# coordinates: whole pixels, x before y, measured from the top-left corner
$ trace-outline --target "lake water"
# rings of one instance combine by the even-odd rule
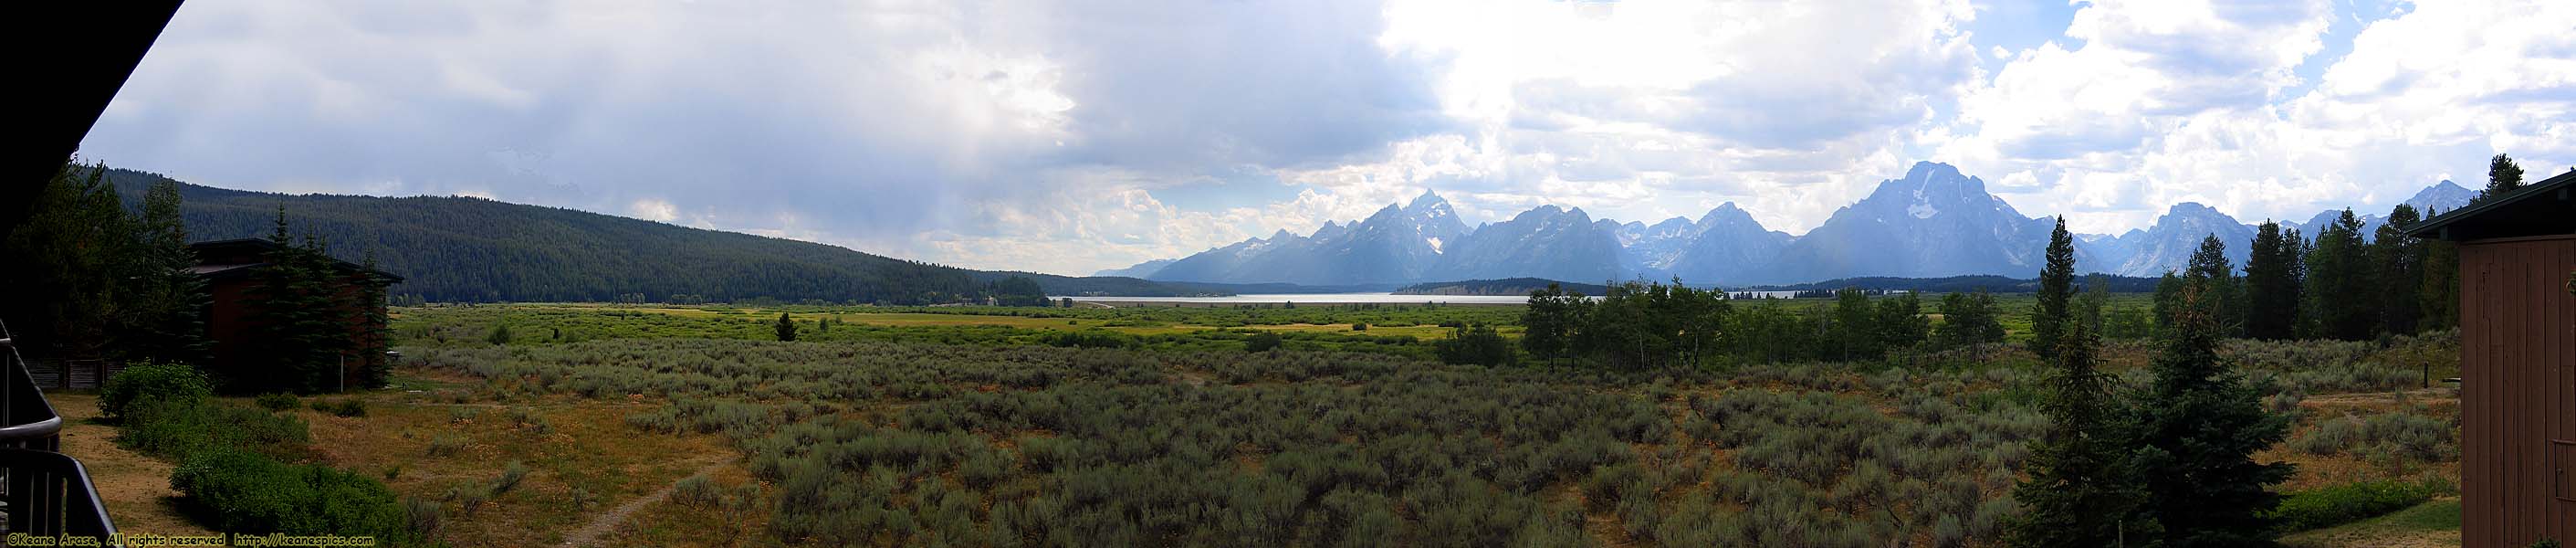
[[[1290,302],[1321,304],[1346,304],[1365,303],[1388,304],[1418,304],[1433,303],[1456,304],[1525,304],[1528,297],[1519,295],[1494,296],[1440,295],[1400,295],[1389,293],[1333,293],[1329,294],[1255,294],[1209,297],[1126,297],[1104,296],[1069,296],[1073,300],[1079,302],[1118,303],[1249,304],[1274,304]],[[1734,293],[1739,296],[1751,292],[1755,297],[1788,298],[1795,296],[1796,291],[1753,291]],[[1050,299],[1069,298],[1062,296],[1055,296]]]

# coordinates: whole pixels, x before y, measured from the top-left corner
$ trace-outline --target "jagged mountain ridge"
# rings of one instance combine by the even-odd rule
[[[1985,183],[1943,163],[1917,162],[1901,178],[1882,181],[1868,197],[1836,211],[1825,223],[1799,237],[1766,228],[1731,201],[1693,220],[1677,217],[1651,224],[1591,217],[1581,210],[1542,205],[1505,221],[1470,229],[1458,221],[1448,202],[1429,191],[1400,207],[1392,204],[1366,219],[1344,223],[1329,222],[1306,237],[1283,231],[1171,261],[1141,276],[1151,280],[1228,283],[1413,283],[1485,278],[1532,277],[1591,283],[1606,280],[1678,277],[1691,284],[1775,284],[1870,276],[1937,277],[1971,275],[2026,276],[2038,270],[2053,217],[2027,217],[1985,190]],[[2148,278],[2183,268],[2204,237],[2214,234],[2227,243],[2229,260],[2242,265],[2255,227],[2197,202],[2175,204],[2152,225],[2116,235],[2079,234],[2077,255],[2079,270]],[[2405,203],[2447,211],[2461,206],[2475,193],[2445,180],[2420,191]],[[2366,232],[2383,221],[2372,215],[2364,217]],[[2282,223],[2312,233],[2301,222]]]

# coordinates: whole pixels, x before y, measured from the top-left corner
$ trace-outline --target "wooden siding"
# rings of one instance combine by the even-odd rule
[[[2568,277],[2576,268],[2576,235],[2464,242],[2461,249],[2462,297],[2463,479],[2464,545],[2522,547],[2542,537],[2576,542],[2576,296],[2569,295]]]

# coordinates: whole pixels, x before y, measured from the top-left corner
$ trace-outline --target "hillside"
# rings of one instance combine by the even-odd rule
[[[267,236],[281,204],[298,234],[309,231],[328,241],[334,255],[357,262],[372,254],[383,269],[406,278],[392,294],[435,301],[614,301],[637,293],[649,300],[753,300],[918,304],[978,300],[990,293],[990,283],[1015,275],[1030,277],[1050,294],[1101,294],[1131,296],[1172,296],[1230,294],[1222,289],[1120,277],[1072,277],[1027,273],[978,271],[879,256],[830,245],[695,228],[560,208],[516,204],[469,197],[384,197],[281,194],[224,189],[181,183],[184,220],[194,242]],[[109,177],[130,202],[139,202],[141,191],[166,176],[112,168]]]

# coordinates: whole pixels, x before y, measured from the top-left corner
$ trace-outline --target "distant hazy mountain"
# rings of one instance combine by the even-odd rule
[[[1155,280],[1224,283],[1288,282],[1305,284],[1406,283],[1475,279],[1540,278],[1582,282],[1677,277],[1688,283],[1736,286],[1872,277],[1935,278],[1978,275],[2031,276],[2039,270],[2053,217],[2027,217],[1985,190],[1983,181],[1941,163],[1921,162],[1911,167],[1903,178],[1882,181],[1867,198],[1843,208],[1808,234],[1795,236],[1765,228],[1734,203],[1721,204],[1695,221],[1678,217],[1651,224],[1595,218],[1578,209],[1541,206],[1504,221],[1469,230],[1457,221],[1445,202],[1429,192],[1401,207],[1391,204],[1370,218],[1350,223],[1327,223],[1308,237],[1282,232],[1185,257],[1145,274]],[[2118,234],[2079,234],[2076,247],[2079,272],[2151,278],[2183,269],[2203,238],[2214,234],[2226,243],[2229,260],[2242,266],[2256,227],[2199,203],[2175,204],[2152,225]],[[2416,194],[2406,203],[2448,211],[2465,205],[2474,192],[2445,180]],[[2384,210],[2363,216],[2366,231],[2377,228]],[[2282,223],[2313,235],[2315,221]],[[1157,264],[1149,263],[1114,272],[1130,272]]]
[[[2402,203],[2412,206],[2421,218],[2428,211],[2448,212],[2466,206],[2478,193],[2448,180],[2443,180],[2420,191]],[[2384,209],[2366,209],[2358,206],[2354,207],[2355,216],[2361,223],[2361,236],[2366,241],[2374,240],[2378,228],[2386,223],[2385,215],[2393,208],[2393,204]],[[2312,240],[2321,229],[2340,215],[2342,208],[2333,208],[2322,211],[2305,222],[2282,222],[2285,227],[2299,228],[2303,237]]]
[[[1522,213],[1511,220],[1484,226],[1450,246],[1433,269],[1442,279],[1486,279],[1528,277],[1573,281],[1610,281],[1620,278],[1620,247],[1615,233],[1607,227],[1599,226],[1580,208],[1567,210],[1549,204]]]
[[[2195,202],[2184,202],[2173,206],[2148,229],[2132,231],[2121,236],[2109,245],[2097,245],[2094,255],[2110,266],[2100,271],[2124,276],[2157,277],[2168,271],[2182,272],[2205,238],[2214,235],[2226,244],[2225,255],[2232,264],[2242,266],[2249,255],[2255,228],[2214,209]]]
[[[1621,249],[1620,269],[1624,272],[1645,272],[1670,271],[1682,253],[1694,242],[1701,230],[1697,224],[1686,218],[1674,217],[1650,226],[1639,222],[1619,224],[1607,219],[1600,220],[1595,224],[1612,223],[1614,236]]]
[[[2007,203],[1987,193],[1981,179],[1965,176],[1947,164],[1919,162],[1901,179],[1883,181],[1869,197],[1839,210],[1814,230],[1790,242],[1769,267],[1762,269],[1748,281],[1779,283],[1863,276],[1939,277],[1975,274],[2013,274],[2038,271],[2053,219],[2025,217]]]
[[[1693,226],[1696,230],[1662,273],[1678,277],[1689,283],[1740,283],[1760,277],[1761,269],[1768,267],[1793,238],[1784,232],[1768,230],[1732,202],[1727,202],[1708,212]]]
[[[1290,283],[1320,285],[1413,282],[1421,280],[1443,252],[1469,232],[1446,200],[1427,192],[1402,207],[1391,204],[1365,219],[1346,226],[1329,223],[1309,236],[1298,236],[1283,230],[1268,238],[1257,238],[1175,260],[1146,277],[1153,280],[1234,283]]]
[[[1146,278],[1170,264],[1176,261],[1176,259],[1154,259],[1125,268],[1109,269],[1097,271],[1094,276],[1118,276],[1123,277]]]

